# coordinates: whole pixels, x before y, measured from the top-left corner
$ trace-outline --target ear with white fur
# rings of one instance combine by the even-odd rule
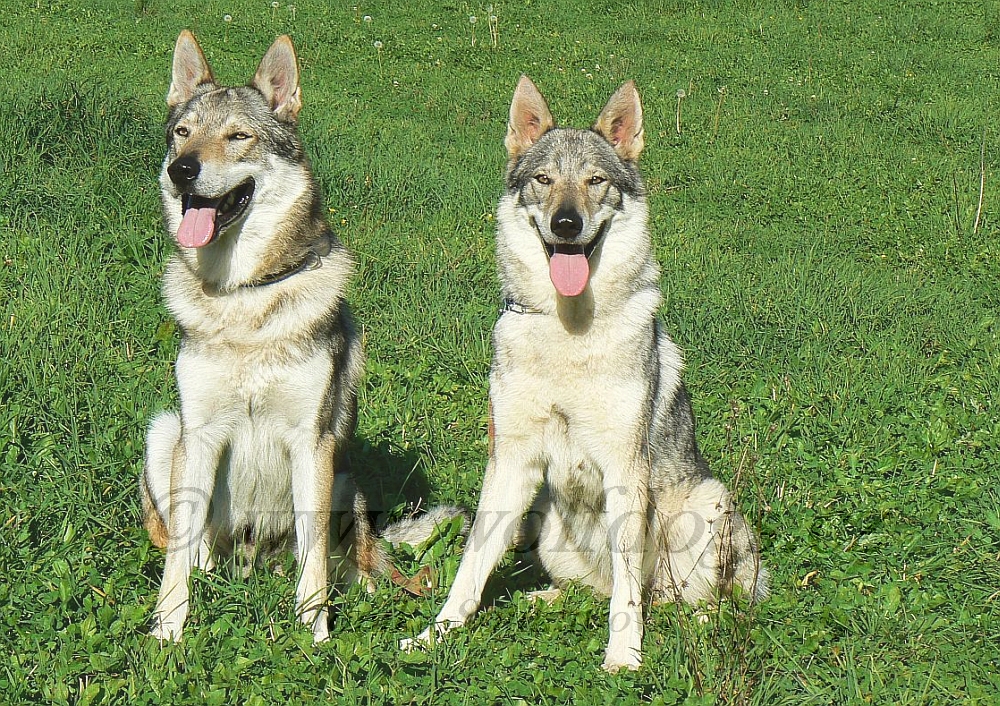
[[[556,125],[544,98],[535,85],[527,76],[522,75],[516,89],[511,103],[508,127],[505,144],[510,159],[515,159],[532,145],[546,132]]]
[[[251,84],[264,95],[278,119],[289,122],[295,122],[302,105],[299,83],[299,75],[294,47],[290,38],[285,34],[275,40],[262,59]]]
[[[614,148],[617,154],[624,160],[633,162],[637,160],[644,146],[644,132],[642,122],[642,109],[640,97],[633,81],[627,81],[612,96],[598,118],[593,129],[605,138]]]
[[[173,54],[172,79],[166,99],[168,107],[172,108],[191,99],[195,95],[203,90],[204,85],[214,86],[214,78],[203,52],[192,32],[188,30],[183,30],[178,37]]]

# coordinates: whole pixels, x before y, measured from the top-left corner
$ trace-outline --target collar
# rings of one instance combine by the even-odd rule
[[[506,312],[511,312],[522,315],[527,314],[542,314],[542,311],[517,302],[512,297],[505,297],[502,301],[499,314],[502,315]]]
[[[305,271],[319,269],[322,265],[322,258],[330,254],[333,247],[333,239],[331,233],[326,233],[307,251],[301,260],[286,268],[240,285],[241,288],[253,288],[272,285],[286,280]]]

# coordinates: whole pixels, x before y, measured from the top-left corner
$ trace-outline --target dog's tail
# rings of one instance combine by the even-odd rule
[[[407,518],[394,523],[382,529],[379,534],[381,538],[396,546],[403,544],[414,546],[420,545],[430,539],[436,533],[446,530],[456,518],[462,517],[461,534],[466,534],[469,525],[468,514],[463,508],[449,505],[442,505],[430,509],[420,515]]]
[[[404,543],[415,547],[428,541],[437,533],[446,532],[456,518],[461,517],[461,533],[466,534],[469,524],[467,511],[455,506],[440,506],[391,524],[376,532],[367,511],[367,503],[363,493],[357,489],[354,498],[354,529],[350,549],[353,553],[360,580],[367,582],[370,589],[375,589],[371,579],[375,576],[389,576],[393,582],[413,591],[405,585],[410,583],[395,566],[380,540],[384,539],[395,547]]]

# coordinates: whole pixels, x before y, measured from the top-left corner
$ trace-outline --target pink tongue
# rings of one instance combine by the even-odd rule
[[[198,248],[209,244],[213,238],[215,230],[216,209],[209,207],[203,208],[189,208],[184,214],[175,238],[182,247],[191,248]]]
[[[581,253],[577,254],[569,254],[556,252],[552,254],[549,262],[550,266],[550,278],[557,291],[563,296],[574,297],[582,293],[586,287],[589,277],[589,264],[585,255]]]

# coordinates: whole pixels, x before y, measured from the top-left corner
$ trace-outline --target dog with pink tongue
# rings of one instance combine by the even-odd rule
[[[507,150],[506,191],[498,206],[497,259],[503,298],[502,313],[493,330],[494,355],[490,375],[491,445],[479,507],[454,584],[434,623],[417,637],[403,640],[403,649],[414,649],[467,622],[477,610],[488,577],[514,541],[533,549],[556,589],[539,594],[551,601],[566,582],[577,582],[610,597],[609,636],[603,664],[607,671],[641,666],[644,606],[666,600],[709,605],[735,590],[753,601],[767,595],[767,573],[761,563],[756,535],[736,506],[733,495],[711,472],[697,445],[691,403],[681,378],[684,359],[656,316],[661,303],[660,271],[653,254],[648,225],[646,192],[636,164],[644,143],[641,101],[632,81],[613,94],[591,129],[557,128],[544,98],[528,77],[522,77],[513,96],[505,145]]]

